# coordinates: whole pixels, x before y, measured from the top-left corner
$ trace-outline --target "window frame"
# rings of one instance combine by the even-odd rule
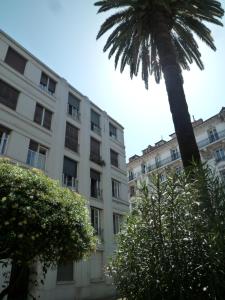
[[[120,199],[121,181],[120,183],[118,180],[117,180],[113,178],[111,179],[112,187],[112,196],[113,198]]]
[[[52,120],[53,114],[54,113],[42,105],[40,103],[36,102],[36,105],[34,115],[34,122],[38,124],[46,129],[51,130]],[[41,115],[40,120],[39,122],[37,110],[38,106],[41,110]],[[49,114],[50,118],[50,121],[46,121],[47,119],[46,115]]]

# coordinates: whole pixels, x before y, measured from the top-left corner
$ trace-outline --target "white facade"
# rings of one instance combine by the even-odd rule
[[[5,156],[23,165],[32,166],[43,169],[47,175],[77,191],[88,199],[92,223],[101,242],[97,250],[89,260],[70,264],[48,272],[44,286],[40,290],[41,299],[50,300],[95,299],[106,298],[115,292],[111,284],[104,274],[104,265],[115,248],[114,233],[118,231],[118,219],[129,210],[128,198],[123,127],[119,124],[93,103],[74,88],[65,80],[51,70],[28,52],[3,32],[0,33],[0,155]]]
[[[149,145],[147,148],[143,150],[141,156],[135,155],[130,158],[127,167],[128,174],[129,194],[130,200],[135,194],[139,183],[143,181],[149,184],[149,175],[155,173],[160,174],[160,180],[162,181],[166,180],[167,170],[172,169],[179,173],[183,168],[178,145],[176,135],[172,133],[170,141],[161,140],[153,146]],[[194,132],[199,149],[202,161],[207,163],[216,170],[217,175],[221,176],[222,180],[225,180],[225,107],[223,107],[219,113],[204,121],[201,119],[193,122]]]

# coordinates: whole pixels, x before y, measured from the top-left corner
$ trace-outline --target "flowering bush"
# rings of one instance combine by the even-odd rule
[[[154,178],[151,187],[143,186],[140,192],[140,196],[136,198],[134,208],[118,238],[118,248],[109,266],[109,271],[121,296],[129,300],[174,299],[224,299],[225,291],[225,192],[223,184],[208,169],[204,171],[200,168],[195,167],[190,176],[183,174],[178,177],[174,175],[168,176],[167,181],[163,183],[159,183],[159,178]]]
[[[0,161],[0,260],[5,262],[10,261],[17,265],[23,266],[29,266],[33,262],[37,260],[43,264],[45,269],[52,264],[65,261],[78,260],[95,249],[95,245],[96,241],[93,234],[93,229],[89,222],[88,212],[86,206],[85,199],[81,196],[66,188],[62,188],[57,181],[51,179],[37,169],[26,169],[2,159]]]

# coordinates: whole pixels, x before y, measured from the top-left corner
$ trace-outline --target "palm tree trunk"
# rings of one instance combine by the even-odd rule
[[[184,168],[190,166],[193,160],[198,163],[200,163],[201,159],[195,138],[192,125],[184,92],[183,85],[183,80],[180,67],[177,61],[177,56],[174,45],[171,38],[170,32],[170,28],[169,23],[167,17],[164,12],[159,12],[155,14],[154,22],[155,29],[155,38],[164,76],[168,97],[169,103],[179,147]]]

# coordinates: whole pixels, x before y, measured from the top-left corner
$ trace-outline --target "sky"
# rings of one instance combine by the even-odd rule
[[[154,78],[150,78],[149,90],[145,89],[144,82],[138,77],[130,80],[128,67],[121,75],[119,69],[115,71],[113,59],[109,60],[107,53],[102,52],[107,35],[96,42],[96,36],[101,25],[108,14],[97,14],[97,8],[93,5],[95,0],[0,0],[0,28],[13,38],[29,51],[96,104],[124,127],[125,142],[127,159],[134,154],[141,155],[141,151],[151,144],[152,145],[161,139],[168,140],[170,135],[174,130],[165,87],[163,79],[159,85],[154,82]],[[225,104],[225,27],[210,26],[215,40],[217,51],[213,51],[205,45],[199,42],[200,49],[205,67],[204,71],[199,71],[195,65],[191,65],[191,71],[183,72],[184,82],[184,87],[190,115],[196,119],[201,118],[206,119],[218,113]],[[225,9],[225,0],[221,0],[222,5]]]

